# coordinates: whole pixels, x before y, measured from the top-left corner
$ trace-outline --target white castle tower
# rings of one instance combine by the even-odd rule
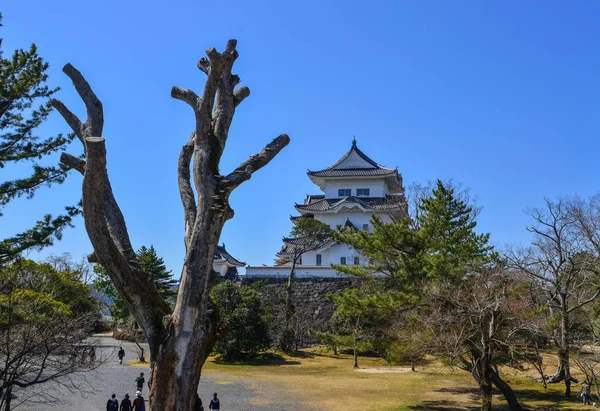
[[[361,151],[353,140],[350,150],[330,167],[317,171],[308,171],[308,175],[312,182],[320,188],[323,194],[308,195],[302,204],[296,204],[295,207],[300,215],[290,218],[294,223],[303,218],[314,218],[328,225],[333,229],[343,225],[372,232],[371,217],[375,215],[388,222],[392,213],[406,213],[407,208],[401,176],[396,168],[392,169],[378,164]],[[309,251],[302,255],[301,263],[296,267],[296,277],[331,277],[339,275],[331,268],[331,264],[351,265],[361,263],[360,258],[354,250],[345,244],[339,244],[329,239],[320,243],[314,251]],[[254,276],[280,277],[289,275],[289,267],[285,266],[246,267],[246,276]],[[278,256],[285,257],[294,246],[295,239],[284,238],[284,245]]]

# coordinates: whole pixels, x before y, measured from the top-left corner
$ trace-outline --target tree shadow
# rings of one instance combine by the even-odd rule
[[[278,354],[272,353],[263,353],[254,357],[248,358],[242,358],[232,359],[220,356],[213,359],[212,362],[223,365],[233,365],[256,366],[274,366],[297,365],[302,364],[298,361],[291,361]]]
[[[470,407],[472,406],[466,407],[455,401],[443,400],[438,400],[436,401],[423,401],[421,404],[413,406],[409,406],[408,409],[415,410],[445,411],[476,411],[481,408],[476,406]]]
[[[523,410],[534,411],[547,411],[551,410],[570,411],[575,411],[579,409],[575,405],[579,401],[574,393],[570,398],[564,396],[564,393],[553,391],[542,391],[530,389],[514,389],[516,396],[523,406]],[[449,400],[426,400],[417,405],[409,406],[408,409],[415,410],[454,411],[472,411],[479,410],[480,406],[468,406],[457,401]],[[477,404],[479,400],[479,389],[471,387],[462,387],[445,387],[434,390],[437,392],[460,395],[467,394],[474,404]],[[509,410],[508,404],[499,404],[500,401],[504,402],[500,391],[495,388],[493,390],[495,410]],[[552,405],[528,406],[527,403],[535,402],[538,401],[543,401],[552,403]]]

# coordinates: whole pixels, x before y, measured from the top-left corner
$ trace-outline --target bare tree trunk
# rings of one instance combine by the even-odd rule
[[[12,391],[12,387],[10,386],[6,388],[5,393],[5,400],[4,411],[11,411]]]
[[[491,369],[490,374],[490,378],[492,382],[502,393],[509,406],[510,411],[524,411],[518,400],[514,392],[510,386],[503,380],[499,377],[498,373]]]
[[[284,332],[290,329],[290,325],[291,319],[294,311],[292,302],[293,290],[293,286],[295,278],[295,268],[297,263],[298,257],[295,256],[292,261],[292,264],[288,279],[286,286],[286,296],[285,315]]]
[[[175,87],[171,91],[172,97],[186,102],[193,110],[195,117],[195,130],[181,150],[178,165],[178,183],[184,211],[185,242],[186,252],[176,305],[172,313],[169,305],[159,294],[149,274],[142,271],[130,241],[124,218],[114,197],[107,174],[105,140],[101,138],[104,119],[102,105],[83,76],[68,63],[63,70],[70,78],[86,106],[88,118],[84,124],[58,100],[51,102],[84,144],[85,160],[63,153],[60,160],[83,174],[82,202],[85,225],[95,252],[88,259],[103,265],[123,300],[143,329],[149,345],[152,374],[152,384],[149,396],[149,411],[186,411],[193,409],[202,366],[220,335],[219,321],[211,306],[210,291],[216,281],[216,274],[212,268],[213,258],[224,223],[234,215],[228,201],[231,192],[274,158],[289,142],[289,136],[282,134],[227,175],[220,175],[219,163],[224,150],[235,109],[250,94],[246,86],[235,88],[241,79],[230,71],[238,56],[235,40],[230,40],[222,54],[212,48],[207,51],[208,58],[201,58],[197,67],[208,76],[201,97],[191,90]]]
[[[561,312],[560,335],[558,351],[558,363],[556,373],[548,379],[548,383],[556,383],[564,381],[565,385],[565,396],[570,398],[571,392],[571,383],[577,381],[570,375],[570,356],[569,315],[567,297],[565,293],[560,293],[561,303]]]
[[[491,353],[489,347],[484,347],[481,358],[476,364],[480,378],[479,384],[481,393],[481,411],[492,411],[492,383],[490,378],[491,368]]]

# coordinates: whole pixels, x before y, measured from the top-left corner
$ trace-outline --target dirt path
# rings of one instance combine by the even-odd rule
[[[17,407],[16,411],[56,411],[104,410],[109,397],[114,392],[120,402],[126,392],[135,396],[135,378],[142,372],[149,377],[149,368],[119,364],[116,354],[121,343],[109,337],[101,337],[101,347],[98,351],[98,358],[106,361],[102,366],[91,372],[75,376],[62,384],[49,384],[32,389],[16,391],[18,398],[12,402],[15,406],[24,399],[28,400]],[[214,391],[218,393],[221,400],[223,411],[263,411],[312,410],[313,408],[288,392],[280,383],[255,379],[247,376],[233,376],[223,372],[207,370],[203,373],[200,385],[199,394],[206,406]],[[123,343],[126,354],[126,360],[135,358],[134,344]],[[147,394],[148,390],[146,386],[142,394]]]

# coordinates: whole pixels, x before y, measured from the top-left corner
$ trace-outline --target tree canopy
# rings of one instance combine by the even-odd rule
[[[0,168],[11,167],[28,163],[30,171],[26,175],[10,180],[0,182],[0,218],[4,207],[12,201],[22,197],[29,199],[33,198],[38,189],[63,183],[71,167],[58,163],[52,155],[63,150],[73,140],[74,134],[42,138],[36,134],[37,129],[48,117],[52,111],[51,98],[58,89],[47,86],[49,64],[38,55],[37,47],[33,44],[27,49],[15,49],[9,57],[5,56],[0,38]],[[65,212],[58,216],[45,215],[29,229],[4,239],[0,239],[0,263],[6,263],[24,251],[30,249],[37,249],[51,245],[55,239],[61,239],[64,228],[72,224],[73,218],[80,213],[79,207],[75,205],[66,207]],[[0,28],[2,18],[0,13]]]

